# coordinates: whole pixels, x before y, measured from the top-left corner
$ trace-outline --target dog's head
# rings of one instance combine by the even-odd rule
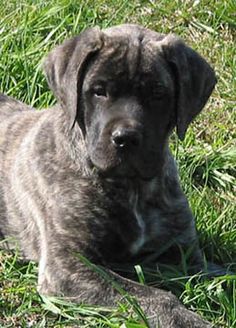
[[[170,131],[176,126],[179,138],[183,139],[188,126],[195,116],[200,112],[210,95],[216,82],[214,71],[204,59],[175,36],[160,34],[136,25],[122,25],[104,30],[97,28],[89,29],[58,47],[50,53],[45,62],[45,71],[49,84],[66,115],[68,127],[72,129],[79,126],[82,131],[87,144],[88,153],[91,162],[100,172],[110,175],[135,176],[148,179],[156,175],[163,161],[164,151]]]

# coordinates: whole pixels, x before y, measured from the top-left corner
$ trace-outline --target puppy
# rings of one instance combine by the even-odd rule
[[[172,263],[179,261],[179,250],[191,250],[191,263],[199,270],[202,266],[202,257],[199,249],[193,217],[185,196],[180,187],[176,166],[168,146],[168,139],[175,126],[179,138],[183,139],[189,124],[203,108],[213,89],[216,82],[214,71],[204,59],[176,36],[160,34],[137,25],[123,25],[103,30],[92,28],[65,42],[52,51],[45,60],[44,68],[49,85],[57,99],[57,105],[49,110],[36,111],[4,95],[0,96],[0,230],[3,238],[15,237],[25,258],[39,262],[38,291],[43,294],[67,296],[77,302],[113,306],[123,298],[116,287],[116,282],[126,291],[136,297],[150,321],[150,325],[166,328],[210,327],[210,324],[182,306],[175,296],[162,290],[140,285],[118,274],[115,268],[123,265],[146,264],[151,266],[161,261]],[[113,283],[109,282],[82,261],[80,254],[95,264],[102,266],[109,274]]]

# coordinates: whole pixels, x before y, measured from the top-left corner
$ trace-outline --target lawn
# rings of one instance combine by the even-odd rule
[[[236,0],[198,0],[194,1],[170,0],[149,1],[115,0],[48,1],[40,0],[2,0],[0,4],[0,91],[17,98],[39,109],[52,105],[55,101],[47,85],[41,70],[42,58],[57,44],[90,26],[105,27],[126,22],[139,23],[160,32],[178,34],[190,45],[204,56],[215,68],[219,80],[214,92],[202,113],[190,127],[184,141],[180,143],[174,134],[171,138],[171,146],[179,165],[182,185],[187,195],[196,218],[201,246],[207,259],[221,265],[230,270],[231,274],[204,280],[200,276],[190,277],[186,275],[184,264],[177,268],[166,268],[156,274],[156,284],[172,290],[188,308],[197,312],[216,325],[231,328],[236,327],[236,276],[231,273],[236,271],[236,157],[235,136],[236,116],[235,112],[236,96],[236,56],[235,52],[236,20]],[[11,254],[0,250],[0,327],[109,327],[136,328],[146,327],[133,301],[118,305],[116,309],[95,308],[91,306],[70,304],[61,299],[43,298],[36,292],[37,268],[36,263],[22,263],[17,253]],[[138,266],[138,277],[142,282],[146,277]]]

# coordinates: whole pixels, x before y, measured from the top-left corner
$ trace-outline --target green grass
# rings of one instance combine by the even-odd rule
[[[207,259],[225,266],[236,272],[236,217],[235,198],[236,175],[235,166],[236,160],[235,137],[236,71],[235,54],[236,0],[204,0],[200,1],[162,0],[157,1],[107,0],[56,1],[30,0],[2,0],[0,6],[0,91],[24,101],[33,106],[40,108],[53,105],[54,99],[47,86],[41,70],[41,60],[54,45],[90,26],[98,25],[104,27],[126,22],[140,23],[157,31],[166,33],[170,32],[178,34],[211,62],[217,72],[218,84],[204,111],[195,121],[188,131],[185,141],[181,143],[172,135],[172,148],[179,164],[182,184],[196,216],[201,245]],[[21,263],[18,255],[0,251],[0,327],[118,327],[137,328],[145,327],[136,304],[132,299],[123,304],[119,304],[115,310],[67,303],[63,300],[52,298],[41,298],[36,292],[37,266],[33,263]],[[159,285],[170,289],[176,293],[187,307],[196,311],[212,322],[228,328],[236,327],[236,275],[227,275],[212,279],[202,279],[185,275],[183,262],[183,276],[178,268],[167,268],[160,272],[155,272],[155,278]],[[141,282],[145,281],[145,274],[137,268]]]

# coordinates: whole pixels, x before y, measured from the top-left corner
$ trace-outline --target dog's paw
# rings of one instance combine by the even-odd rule
[[[173,294],[167,292],[161,296],[157,295],[158,299],[156,304],[154,298],[151,305],[148,310],[147,306],[145,311],[148,315],[149,325],[152,328],[213,328],[213,325],[209,322],[206,321],[197,314],[185,308],[180,302]]]
[[[170,326],[172,328],[182,328],[186,327],[193,328],[209,328],[214,326],[211,323],[206,321],[201,317],[197,314],[193,312],[188,310],[181,305],[173,309],[172,316],[172,320]]]
[[[199,315],[187,310],[182,305],[181,307],[175,308],[170,312],[164,310],[163,314],[159,312],[156,318],[149,318],[149,326],[152,328],[213,328],[212,324],[202,319]]]

